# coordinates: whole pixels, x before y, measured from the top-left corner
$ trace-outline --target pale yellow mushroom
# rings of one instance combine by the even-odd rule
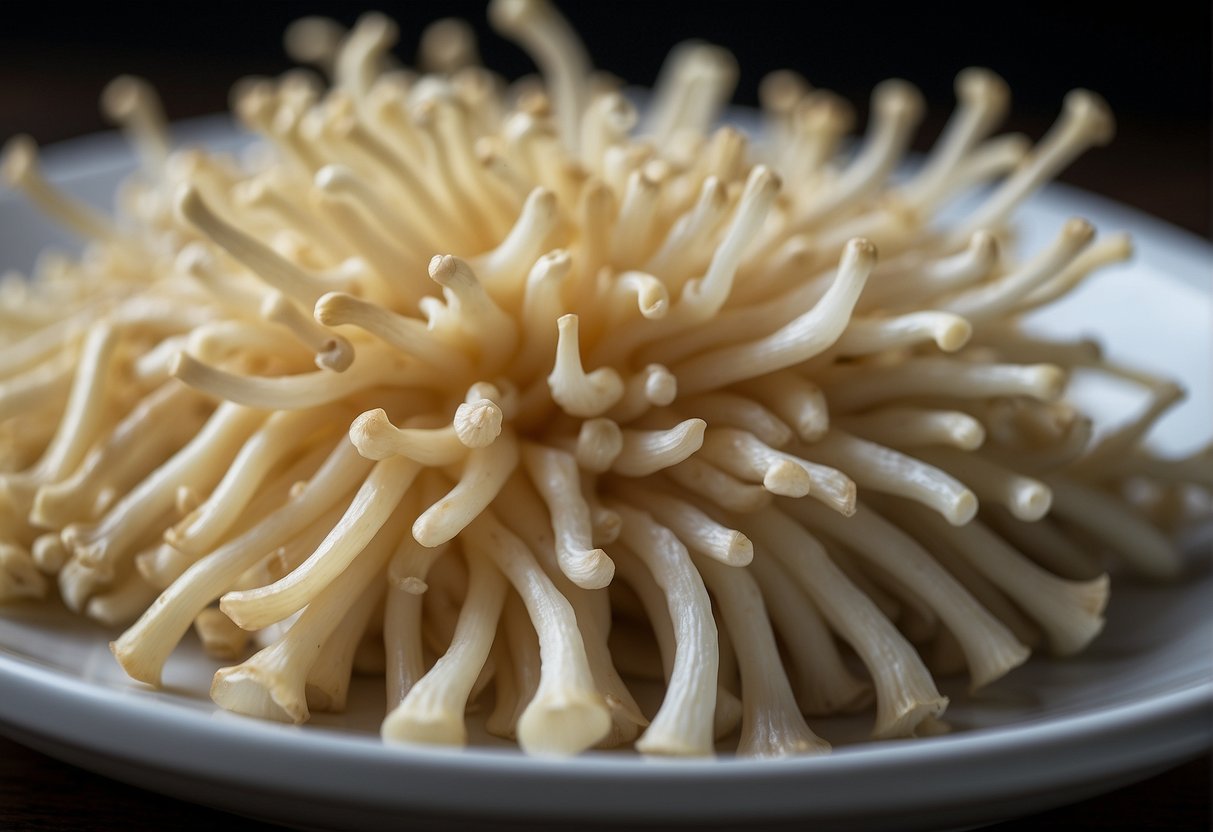
[[[1183,396],[1175,384],[1105,358],[1096,341],[1039,335],[1025,315],[1068,294],[1098,268],[1127,259],[1131,243],[1074,218],[1039,250],[1018,254],[1012,211],[1084,149],[1111,139],[1112,118],[1095,94],[1076,90],[1043,141],[993,132],[1008,108],[1007,85],[986,69],[960,73],[954,114],[921,165],[906,158],[923,100],[906,81],[876,87],[866,136],[846,145],[855,116],[847,102],[786,71],[761,83],[765,136],[717,123],[739,71],[722,47],[690,42],[674,49],[642,114],[613,78],[596,73],[570,25],[547,0],[492,0],[490,22],[533,56],[541,72],[510,85],[479,63],[471,28],[445,19],[421,33],[419,73],[396,62],[397,24],[373,12],[351,27],[311,17],[287,30],[287,53],[318,68],[239,82],[230,103],[255,140],[235,156],[206,148],[174,149],[150,85],[126,76],[107,86],[101,105],[134,144],[140,170],[119,188],[111,215],[84,205],[23,135],[5,145],[0,174],[85,244],[82,255],[44,254],[30,273],[0,276],[0,602],[48,603],[126,630],[111,647],[126,674],[149,685],[179,685],[170,656],[192,626],[208,654],[246,661],[215,674],[212,699],[224,709],[294,723],[356,702],[353,674],[385,675],[387,742],[466,744],[469,712],[485,707],[488,732],[539,755],[629,746],[640,754],[781,756],[827,750],[803,718],[855,713],[875,700],[876,738],[939,734],[946,702],[931,675],[967,671],[974,687],[993,684],[1037,647],[1074,654],[1099,635],[1114,566],[1161,579],[1184,570],[1171,533],[1211,502],[1208,450],[1170,461],[1141,448],[1146,435]],[[1138,386],[1149,398],[1109,430],[1062,397],[1071,374]]]

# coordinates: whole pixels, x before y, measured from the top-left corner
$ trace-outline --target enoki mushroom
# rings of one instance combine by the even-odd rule
[[[1128,242],[1071,219],[1050,245],[1017,259],[1008,248],[1013,210],[1080,152],[1112,139],[1113,118],[1096,94],[1071,92],[1056,126],[1036,145],[993,133],[1009,101],[1004,83],[985,69],[961,73],[953,119],[917,174],[893,180],[923,109],[919,93],[900,80],[876,88],[869,130],[852,157],[836,153],[851,120],[847,104],[786,71],[763,83],[766,142],[714,124],[737,76],[731,57],[716,47],[684,44],[673,52],[644,117],[591,62],[565,20],[543,0],[494,0],[491,22],[531,53],[544,76],[511,85],[479,64],[471,29],[448,19],[421,34],[420,75],[391,60],[396,26],[371,14],[347,32],[331,20],[305,19],[287,31],[287,50],[315,68],[239,83],[233,110],[261,142],[239,159],[172,147],[153,90],[134,78],[115,80],[102,103],[131,139],[141,167],[121,188],[113,217],[95,213],[44,180],[32,140],[12,139],[2,154],[5,179],[86,242],[83,257],[44,256],[30,280],[8,276],[0,289],[0,601],[61,597],[70,610],[125,629],[111,649],[132,678],[159,686],[166,660],[192,627],[217,661],[214,702],[248,716],[296,722],[343,706],[352,673],[386,674],[385,742],[466,744],[468,712],[488,712],[487,729],[537,754],[631,745],[644,754],[785,756],[829,750],[806,721],[873,706],[876,738],[936,733],[948,703],[934,677],[960,671],[977,687],[993,683],[1040,648],[1071,655],[1100,634],[1111,568],[1169,579],[1183,567],[1169,533],[1194,488],[1209,490],[1207,454],[1177,461],[1151,457],[1140,440],[1181,393],[1166,381],[1105,362],[1095,344],[1046,342],[1023,328],[1022,315],[1067,293],[1097,267],[1129,256]],[[1146,409],[1094,443],[1090,420],[1061,398],[1074,368],[1133,382],[1150,397]],[[985,199],[950,226],[939,212],[980,185]],[[660,699],[642,708],[636,673],[661,685]]]

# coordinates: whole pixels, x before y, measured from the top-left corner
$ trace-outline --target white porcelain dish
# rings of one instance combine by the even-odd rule
[[[313,828],[454,828],[489,819],[522,829],[542,824],[755,824],[795,820],[813,830],[954,827],[998,820],[1086,797],[1155,772],[1208,748],[1213,740],[1213,580],[1206,557],[1194,547],[1190,581],[1169,587],[1116,582],[1106,631],[1084,655],[1060,663],[1037,658],[975,698],[945,684],[953,733],[926,740],[854,744],[868,725],[864,719],[813,724],[839,746],[831,756],[777,761],[661,761],[614,753],[563,760],[527,758],[510,749],[488,747],[457,751],[382,747],[376,736],[383,696],[376,683],[356,684],[349,714],[295,727],[263,723],[215,711],[206,694],[215,665],[187,642],[166,669],[167,690],[155,692],[125,678],[105,646],[113,635],[53,607],[24,606],[0,610],[0,731],[64,760],[171,795],[262,818]],[[1192,392],[1187,402],[1160,425],[1154,440],[1167,451],[1191,450],[1213,433],[1213,287],[1209,286],[1213,245],[1113,203],[1063,187],[1050,187],[1020,212],[1025,242],[1047,239],[1066,216],[1085,215],[1103,231],[1133,231],[1140,254],[1132,265],[1112,269],[1038,320],[1047,331],[1095,334],[1115,357],[1176,376]],[[104,204],[131,160],[115,136],[100,136],[52,147],[44,158],[50,176],[91,201]],[[12,194],[0,196],[0,249],[4,266],[28,268],[40,248],[63,239]],[[239,141],[223,121],[205,120],[186,127],[189,139],[232,145]],[[1101,413],[1119,405],[1117,392],[1088,387],[1075,392]]]

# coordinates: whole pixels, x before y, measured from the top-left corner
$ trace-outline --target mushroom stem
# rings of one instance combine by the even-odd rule
[[[560,317],[558,321],[558,340],[554,367],[546,379],[552,398],[565,412],[572,416],[587,418],[601,415],[621,400],[624,394],[624,384],[617,371],[609,367],[602,367],[587,374],[582,367],[578,334],[578,315],[568,314]]]
[[[485,510],[465,529],[464,542],[469,549],[491,559],[504,574],[522,598],[539,639],[542,666],[539,684],[534,697],[523,711],[517,725],[518,743],[529,753],[573,754],[592,746],[601,740],[611,728],[610,711],[594,683],[573,609],[542,571],[524,542],[501,524],[490,510]]]
[[[968,414],[958,411],[933,410],[910,407],[890,407],[876,410],[857,416],[846,417],[839,421],[839,428],[872,442],[903,449],[938,445],[970,452],[981,446],[986,436],[985,429],[979,421]]]
[[[489,16],[494,28],[521,44],[539,65],[551,87],[563,145],[573,157],[579,155],[581,119],[588,100],[587,82],[591,67],[588,56],[576,34],[561,14],[546,0],[493,0],[489,8]]]
[[[37,146],[29,136],[19,135],[10,138],[0,151],[0,175],[10,186],[18,188],[48,216],[66,228],[87,239],[121,245],[121,235],[108,218],[99,214],[89,207],[69,197],[46,181],[39,168]]]
[[[794,436],[792,428],[764,405],[748,397],[727,390],[699,395],[682,400],[679,407],[685,412],[695,412],[709,424],[751,431],[761,442],[777,449],[786,446]]]
[[[910,736],[926,718],[941,716],[949,701],[939,693],[930,674],[913,648],[866,595],[859,591],[831,561],[818,541],[801,526],[776,509],[767,509],[756,515],[742,527],[761,549],[771,553],[801,586],[834,630],[855,650],[871,675],[876,689],[877,712],[873,735],[878,738]],[[755,557],[765,557],[760,550]]]
[[[518,442],[512,430],[507,430],[491,446],[470,450],[457,484],[445,495],[435,502],[418,517],[412,528],[413,536],[424,546],[436,546],[451,540],[462,531],[490,504],[518,464],[519,455]]]
[[[200,395],[175,381],[170,380],[142,399],[104,439],[94,446],[72,475],[57,482],[41,486],[35,496],[30,516],[32,523],[47,528],[61,528],[74,521],[89,521],[108,508],[108,502],[147,475],[159,462],[179,448],[203,423],[208,412]]]
[[[1126,562],[1137,574],[1157,580],[1175,577],[1182,571],[1183,562],[1174,545],[1132,507],[1100,490],[1079,483],[1061,474],[1050,474],[1041,478],[1053,494],[1053,516],[1083,531]]]
[[[869,705],[874,697],[871,685],[855,677],[846,665],[830,631],[812,601],[806,596],[779,561],[768,554],[754,558],[749,566],[762,592],[764,604],[787,652],[797,702],[803,712],[810,715],[825,715],[854,712]]]
[[[284,722],[302,723],[310,717],[306,688],[308,675],[327,641],[382,570],[393,548],[407,527],[407,516],[400,511],[381,527],[374,530],[362,550],[349,560],[348,566],[311,598],[303,612],[282,637],[241,664],[217,670],[211,688],[211,698],[223,708],[243,714]]]
[[[907,509],[897,514],[899,519],[913,516],[913,528],[922,528],[932,541],[941,541],[951,546],[970,564],[992,582],[1045,630],[1053,652],[1059,656],[1071,655],[1083,649],[1102,631],[1104,624],[1103,612],[1108,598],[1108,577],[1105,573],[1089,581],[1070,581],[1059,578],[1038,567],[979,522],[975,521],[962,527],[951,527],[922,512]]]
[[[719,562],[708,559],[696,559],[696,566],[719,605],[725,624],[735,644],[742,680],[742,699],[743,713],[738,753],[744,756],[761,757],[780,757],[798,754],[827,752],[831,747],[811,731],[800,714],[790,683],[787,678],[759,587],[747,571],[729,569]]]
[[[183,185],[174,203],[179,216],[259,277],[266,283],[307,308],[313,307],[317,299],[326,292],[339,288],[303,271],[300,267],[278,254],[268,246],[231,224],[210,208],[197,188]]]
[[[107,117],[120,125],[137,152],[145,176],[153,180],[161,174],[170,150],[170,139],[161,103],[152,86],[142,79],[127,75],[123,75],[111,81],[102,92],[101,106]]]
[[[675,629],[674,657],[665,695],[658,711],[635,747],[644,754],[704,756],[712,754],[713,727],[716,702],[718,656],[716,626],[711,614],[711,606],[702,578],[691,562],[687,549],[672,532],[654,521],[649,515],[630,506],[614,502],[609,504],[623,519],[621,542],[640,558],[666,596],[669,614]]]
[[[729,566],[746,567],[753,558],[753,545],[745,535],[724,525],[694,505],[665,492],[621,481],[617,490],[619,497],[644,506],[658,522],[671,530],[694,554],[714,560]]]
[[[306,535],[309,523],[340,501],[366,476],[371,464],[362,459],[348,442],[341,440],[322,467],[301,491],[250,529],[196,562],[164,591],[156,603],[147,608],[140,619],[109,646],[117,659],[131,678],[159,687],[163,665],[198,614],[227,590],[247,570],[294,535]]]
[[[877,444],[851,436],[833,428],[819,442],[803,447],[803,453],[819,462],[848,472],[858,486],[907,498],[925,505],[938,512],[954,525],[962,525],[972,519],[978,508],[977,497],[965,484],[928,463]]]
[[[221,480],[205,502],[165,534],[166,541],[182,552],[197,555],[211,550],[240,517],[242,511],[274,467],[299,448],[299,439],[313,436],[346,411],[344,407],[333,405],[305,411],[284,411],[273,414],[258,431],[245,442]]]
[[[612,713],[613,729],[599,745],[610,747],[633,742],[647,722],[615,666],[607,641],[612,628],[612,612],[606,589],[586,590],[574,584],[565,577],[559,563],[550,521],[545,515],[543,501],[518,477],[494,502],[507,525],[529,545],[558,589],[573,608],[581,631],[591,672]]]
[[[1089,147],[1107,144],[1114,137],[1115,123],[1107,104],[1093,92],[1079,89],[1069,93],[1065,98],[1061,116],[1020,167],[976,210],[971,213],[950,232],[951,239],[964,238],[975,230],[997,226],[1028,196]]]
[[[860,504],[853,519],[847,519],[807,501],[785,504],[785,508],[799,520],[841,541],[858,554],[876,564],[926,603],[960,642],[969,666],[972,688],[977,689],[997,679],[1027,659],[1030,651],[1017,641],[1009,630],[986,610],[915,541],[871,509]]]
[[[706,423],[701,419],[688,419],[667,430],[646,431],[622,429],[622,448],[610,467],[613,472],[630,477],[643,477],[681,463],[702,447]]]
[[[911,181],[901,188],[901,193],[911,204],[926,205],[930,203],[957,166],[974,148],[1004,117],[1008,108],[1010,96],[1008,86],[999,76],[984,68],[972,67],[964,70],[957,76],[954,86],[959,105],[945,127],[943,133],[935,143],[927,160]]]
[[[316,354],[315,361],[318,367],[336,372],[342,372],[350,367],[354,359],[353,347],[347,339],[323,327],[310,317],[295,303],[280,292],[274,291],[267,295],[261,306],[261,314],[266,320],[280,325],[289,330],[303,345]]]
[[[459,462],[466,458],[469,449],[461,440],[453,424],[438,428],[411,428],[401,429],[392,424],[382,407],[360,414],[349,427],[349,438],[362,456],[374,460],[383,460],[398,456],[410,459],[422,465],[433,466],[443,466]]]
[[[530,479],[544,500],[550,515],[560,571],[573,583],[585,589],[599,589],[608,585],[614,573],[613,563],[603,550],[593,547],[590,509],[581,495],[578,468],[574,457],[562,451],[531,443],[523,443],[522,459]]]
[[[847,244],[834,281],[829,290],[812,309],[770,335],[744,344],[708,351],[671,368],[679,380],[680,389],[685,395],[717,389],[736,381],[776,371],[805,361],[830,347],[846,328],[852,309],[875,261],[875,247],[865,240],[856,239]]]
[[[224,471],[245,441],[265,421],[266,413],[225,402],[218,408],[195,438],[131,490],[96,523],[73,523],[62,531],[63,544],[80,560],[107,577],[114,574],[134,555],[134,547],[141,536],[172,507],[178,488],[187,485],[204,493],[221,479]]]
[[[361,350],[348,370],[338,374],[325,370],[309,373],[268,378],[241,375],[223,370],[204,363],[183,352],[176,355],[170,363],[169,370],[171,375],[192,387],[220,399],[260,409],[303,409],[331,403],[368,388],[390,383],[406,386],[421,381],[427,372],[415,365],[401,367],[398,359],[382,350]]]
[[[494,565],[481,555],[469,554],[467,558],[469,573],[469,587],[450,646],[434,667],[410,687],[403,700],[389,712],[382,725],[381,733],[386,741],[434,744],[467,745],[467,733],[464,717],[469,697],[478,675],[488,658],[504,602],[508,584]]]
[[[750,484],[699,458],[693,457],[662,472],[674,483],[709,500],[715,505],[727,510],[745,513],[755,511],[770,504],[774,493],[760,485]]]
[[[1058,399],[1062,394],[1067,376],[1061,368],[1050,364],[1022,365],[966,362],[942,358],[912,358],[890,367],[865,368],[862,375],[845,371],[832,371],[824,388],[833,411],[851,413],[885,402],[919,396],[948,396],[969,399],[982,399],[1006,396],[1026,396],[1046,402]]]
[[[323,542],[300,566],[284,577],[265,587],[227,593],[221,598],[220,609],[243,629],[258,629],[286,618],[306,606],[351,563],[391,518],[400,513],[396,508],[421,469],[417,462],[401,457],[393,457],[376,464],[359,489],[351,505]]]

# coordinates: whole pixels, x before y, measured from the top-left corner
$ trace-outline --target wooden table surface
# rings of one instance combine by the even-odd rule
[[[272,827],[156,795],[74,768],[0,737],[0,830],[135,830],[268,829]],[[1205,121],[1163,122],[1146,120],[1122,122],[1118,142],[1081,160],[1063,179],[1139,208],[1208,238],[1210,234],[1209,122]],[[1007,832],[1020,829],[1179,830],[1210,829],[1210,758],[1203,757],[1143,782],[1085,802],[990,828]],[[97,127],[90,124],[47,122],[40,102],[31,102],[25,114],[8,109],[0,121],[0,129],[24,125],[45,142]],[[83,100],[96,94],[66,80],[61,87],[40,90],[40,98],[70,99],[60,112],[79,112],[69,101],[73,95]],[[1038,136],[1043,122],[1027,119],[1013,126]],[[0,65],[0,88],[6,83],[4,68]]]

